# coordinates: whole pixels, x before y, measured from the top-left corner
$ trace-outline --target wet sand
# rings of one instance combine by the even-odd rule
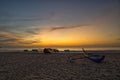
[[[5,52],[7,53],[0,53],[0,80],[120,80],[120,53],[109,53],[103,54],[98,53],[101,55],[106,55],[106,56],[105,60],[101,63],[95,63],[85,58],[80,54],[68,53],[62,54],[64,53],[52,54],[46,54],[28,53],[21,52],[11,53]],[[80,59],[76,60],[72,63],[70,63],[70,58],[77,58],[75,57],[80,57]],[[95,54],[97,54],[96,52]]]

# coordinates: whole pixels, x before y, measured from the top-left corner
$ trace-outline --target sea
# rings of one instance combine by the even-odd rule
[[[42,52],[45,47],[40,47],[26,48],[9,48],[5,47],[7,48],[0,48],[0,52],[21,52],[25,50],[32,51],[33,50],[37,50],[41,52],[41,50]],[[117,52],[120,52],[120,47],[84,47],[85,50],[90,51],[109,51],[112,52],[110,51],[115,52],[113,51]],[[67,50],[75,52],[76,51],[77,52],[78,51],[82,51],[82,47],[50,47],[48,48],[59,49],[57,50],[62,51]]]

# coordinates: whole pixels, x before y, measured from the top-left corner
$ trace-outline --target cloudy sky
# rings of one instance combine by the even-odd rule
[[[3,47],[37,47],[44,46],[42,47],[49,46],[56,46],[60,47],[71,46],[73,47],[75,46],[98,47],[120,47],[120,1],[118,0],[0,0],[0,46]]]

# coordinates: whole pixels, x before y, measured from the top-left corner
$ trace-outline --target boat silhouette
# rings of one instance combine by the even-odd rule
[[[84,57],[89,59],[97,63],[98,63],[102,62],[105,58],[105,56],[103,55],[88,55],[86,51],[85,52],[84,48],[82,48]]]

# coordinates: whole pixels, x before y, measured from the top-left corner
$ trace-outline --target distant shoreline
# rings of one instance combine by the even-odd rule
[[[120,50],[85,50],[89,53],[120,53]],[[44,52],[40,51],[36,52],[32,51],[29,51],[25,52],[22,50],[18,50],[14,51],[0,51],[0,53],[38,53],[42,54]],[[81,50],[72,50],[74,51],[70,50],[69,52],[61,51],[55,53],[66,53],[64,54],[69,53],[83,53],[83,51]]]

